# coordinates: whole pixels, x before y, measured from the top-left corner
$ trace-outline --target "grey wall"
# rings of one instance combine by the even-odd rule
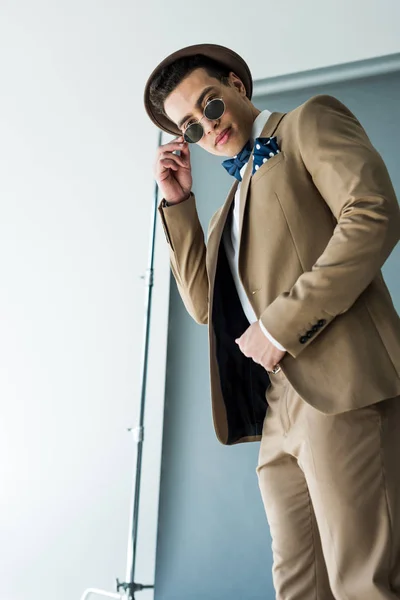
[[[170,319],[168,353],[165,419],[156,578],[156,600],[271,600],[275,597],[271,577],[272,560],[269,531],[259,494],[255,471],[259,444],[224,447],[217,442],[213,430],[210,406],[207,337],[206,327],[195,324],[186,313],[173,280],[171,290]],[[336,95],[355,112],[384,158],[400,196],[399,154],[400,150],[400,120],[398,114],[400,94],[400,74],[329,85],[257,99],[254,103],[261,109],[287,111],[319,92]],[[218,160],[195,147],[192,153],[194,178],[199,214],[205,229],[212,214],[223,201],[232,181],[221,167]],[[398,246],[383,269],[397,307],[400,311],[400,250]]]

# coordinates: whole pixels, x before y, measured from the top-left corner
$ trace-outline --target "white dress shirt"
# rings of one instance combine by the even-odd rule
[[[231,228],[227,227],[224,229],[223,241],[228,261],[237,292],[244,312],[249,322],[253,323],[257,321],[257,318],[247,296],[239,277],[238,259],[239,257],[239,234],[240,226],[239,221],[240,193],[241,183],[240,181],[233,202],[232,224]],[[250,143],[254,144],[254,140],[259,137],[271,113],[264,109],[256,118],[253,124]],[[259,322],[261,329],[268,339],[281,351],[287,351],[284,347],[271,336],[260,320]],[[242,178],[247,165],[247,162],[242,168],[240,172]]]

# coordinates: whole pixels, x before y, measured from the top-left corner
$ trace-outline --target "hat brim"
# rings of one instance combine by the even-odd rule
[[[247,98],[252,99],[253,83],[251,73],[247,64],[237,53],[230,49],[219,45],[211,44],[199,44],[186,47],[171,54],[162,61],[154,70],[150,76],[146,84],[144,94],[144,102],[146,111],[150,118],[158,127],[164,131],[174,135],[181,135],[181,132],[175,123],[156,110],[150,99],[150,86],[155,77],[165,68],[180,58],[193,56],[197,54],[201,54],[206,56],[223,64],[237,75],[241,80],[245,86]]]

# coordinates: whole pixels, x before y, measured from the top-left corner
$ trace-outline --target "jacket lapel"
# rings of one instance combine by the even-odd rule
[[[215,218],[210,229],[207,245],[207,257],[211,307],[209,307],[212,312],[213,293],[218,256],[223,230],[237,190],[239,181],[235,181],[224,204]],[[251,155],[246,168],[240,188],[240,205],[239,212],[240,216],[239,231],[239,240],[241,239],[242,227],[246,204],[251,178],[253,159]],[[284,117],[285,113],[272,113],[262,131],[261,136],[266,137],[272,136],[282,118]]]
[[[239,224],[239,249],[241,240],[243,223],[246,205],[249,189],[253,164],[253,153],[248,162],[241,185],[240,192]],[[285,116],[285,113],[278,113],[276,112],[271,114],[264,127],[259,137],[271,137],[275,131],[283,117]]]

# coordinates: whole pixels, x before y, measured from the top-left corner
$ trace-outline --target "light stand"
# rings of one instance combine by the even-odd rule
[[[117,578],[116,583],[117,594],[94,588],[86,589],[80,600],[86,600],[92,595],[101,596],[118,600],[135,600],[135,592],[147,589],[154,589],[154,585],[143,585],[134,582],[136,560],[140,493],[144,431],[144,419],[146,395],[150,325],[152,298],[152,291],[154,280],[154,261],[158,195],[158,187],[156,183],[155,187],[151,226],[149,257],[149,266],[144,277],[147,292],[145,302],[144,340],[142,357],[141,394],[139,424],[135,429],[128,429],[133,435],[137,446],[136,459],[136,473],[132,489],[132,508],[129,529],[129,537],[127,555],[126,582],[120,582]],[[158,147],[162,144],[162,132],[159,133]]]

